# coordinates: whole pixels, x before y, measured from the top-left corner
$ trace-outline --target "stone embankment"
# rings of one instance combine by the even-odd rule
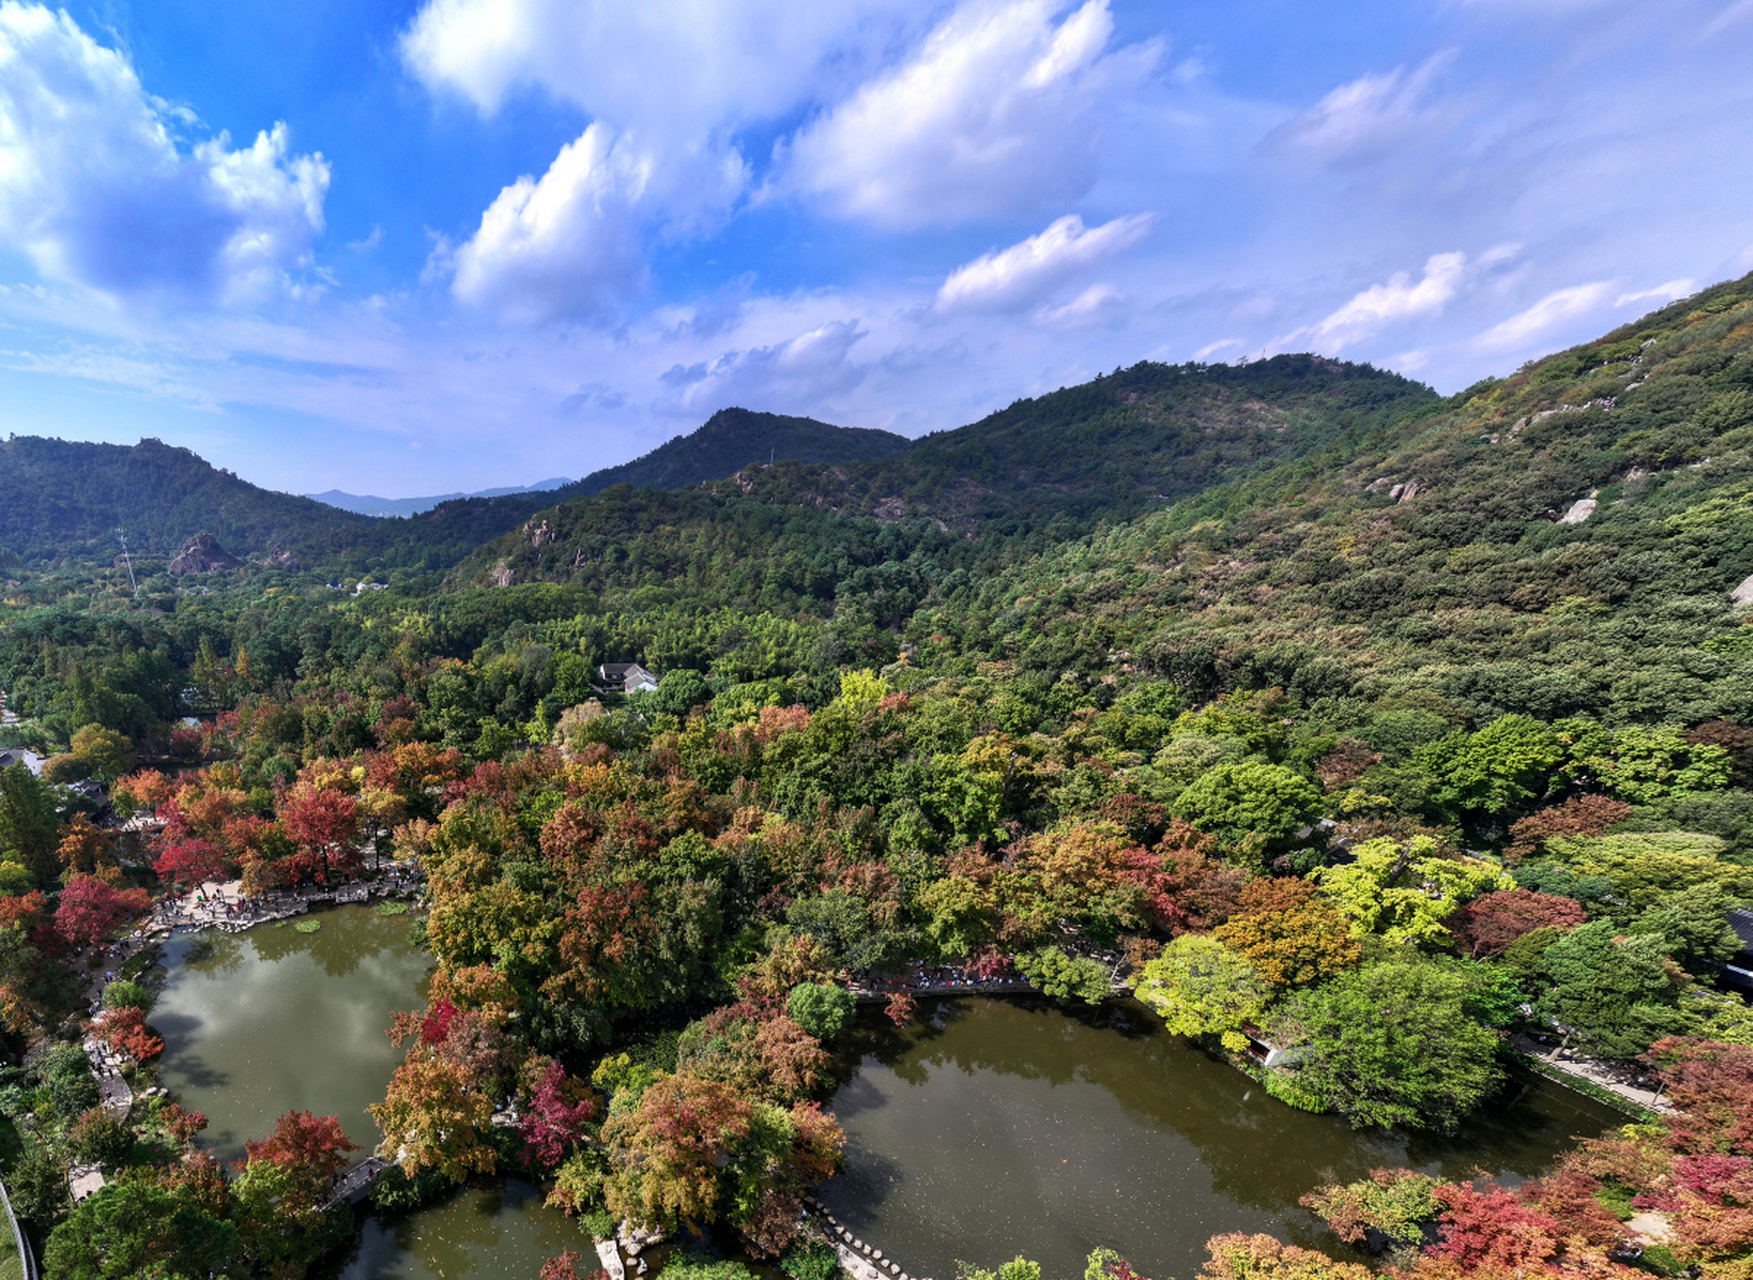
[[[887,1258],[881,1250],[864,1241],[842,1224],[813,1195],[804,1198],[806,1212],[817,1216],[841,1266],[856,1280],[914,1280],[891,1258]]]
[[[403,896],[413,891],[421,881],[418,868],[412,864],[389,865],[377,880],[352,882],[333,888],[311,886],[277,890],[258,897],[244,897],[239,881],[206,884],[184,896],[162,900],[136,932],[145,935],[162,935],[211,929],[234,934],[258,925],[307,913],[315,903],[366,903],[374,894],[381,897]]]

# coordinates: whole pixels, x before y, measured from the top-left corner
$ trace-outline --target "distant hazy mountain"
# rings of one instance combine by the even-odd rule
[[[554,477],[525,486],[501,487],[472,492],[455,492],[429,496],[392,499],[369,495],[356,495],[336,489],[305,495],[318,502],[347,511],[370,516],[409,516],[429,510],[446,501],[470,498],[489,498],[554,490],[573,483],[569,477]]]

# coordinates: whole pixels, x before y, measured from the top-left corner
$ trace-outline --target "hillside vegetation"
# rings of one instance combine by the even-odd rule
[[[118,531],[125,532],[132,551],[174,556],[196,533],[211,532],[232,553],[263,553],[299,546],[331,530],[363,527],[369,520],[302,497],[264,490],[210,465],[189,450],[146,438],[132,447],[13,436],[0,443],[0,552],[33,562],[70,558],[109,562],[121,552]]]
[[[1031,402],[884,460],[745,467],[730,479],[673,491],[619,486],[539,512],[470,554],[447,579],[396,570],[386,590],[343,594],[290,570],[226,569],[179,593],[154,577],[138,603],[113,571],[14,572],[0,627],[4,738],[51,754],[40,782],[21,766],[0,772],[0,1035],[24,1064],[0,1099],[28,1146],[8,1187],[53,1260],[92,1249],[105,1199],[68,1204],[64,1167],[95,1140],[79,1050],[30,1050],[89,1007],[65,949],[102,942],[145,909],[147,890],[237,876],[250,894],[362,873],[371,854],[413,858],[427,877],[417,936],[436,961],[425,1009],[397,1020],[406,1055],[373,1115],[400,1170],[380,1184],[384,1204],[404,1208],[484,1173],[527,1175],[603,1236],[622,1218],[664,1228],[717,1223],[794,1275],[826,1274],[800,1199],[843,1160],[831,1099],[853,975],[888,984],[887,1016],[910,1024],[919,965],[971,979],[1021,976],[1060,1003],[1108,1001],[1116,977],[1174,1033],[1257,1077],[1267,1097],[1368,1128],[1455,1131],[1504,1098],[1542,1035],[1628,1080],[1657,1074],[1675,1110],[1571,1149],[1548,1175],[1507,1188],[1385,1168],[1303,1198],[1345,1243],[1375,1248],[1394,1280],[1753,1275],[1753,1011],[1718,985],[1739,946],[1726,913],[1753,900],[1753,609],[1735,599],[1753,563],[1753,276],[1446,399],[1364,367],[1294,356],[1236,368],[1142,366]],[[321,1118],[292,1114],[234,1177],[187,1174],[192,1119],[167,1109],[103,1140],[142,1154],[128,1180],[171,1228],[101,1219],[151,1264],[205,1239],[200,1271],[290,1275],[333,1243],[317,1205],[323,1166],[290,1150]],[[1206,1275],[1368,1278],[1378,1270],[1258,1236],[1216,1235]],[[145,999],[126,991],[88,1029],[143,1063],[160,1052]],[[122,813],[156,811],[139,836],[96,824],[79,778],[108,783]],[[594,688],[599,663],[631,660],[661,674],[657,690],[626,696]],[[1090,1275],[1122,1280],[1155,1270],[1098,1250]],[[438,512],[431,524],[457,547],[476,516]],[[1259,1044],[1299,1050],[1267,1069]]]
[[[774,590],[823,605],[868,585],[870,521],[890,527],[881,538],[887,561],[917,565],[929,580],[907,586],[916,605],[951,572],[1016,562],[1106,520],[1119,520],[1365,433],[1436,399],[1427,387],[1371,367],[1286,355],[1245,367],[1142,364],[1094,382],[1018,403],[967,427],[926,437],[902,454],[860,465],[751,467],[685,504],[661,501],[631,517],[622,507],[655,500],[614,490],[595,502],[571,502],[532,518],[517,532],[476,554],[458,572],[458,581],[477,584],[543,581],[661,585],[678,577],[719,597],[778,603]],[[899,616],[891,603],[877,612],[891,622]],[[773,542],[770,531],[784,526],[787,537]]]
[[[692,433],[671,439],[658,448],[630,462],[595,472],[563,490],[564,496],[588,496],[622,483],[636,488],[679,489],[728,478],[748,466],[783,461],[820,464],[844,464],[891,456],[908,450],[914,443],[902,436],[876,429],[838,427],[811,419],[731,408],[720,410]]]

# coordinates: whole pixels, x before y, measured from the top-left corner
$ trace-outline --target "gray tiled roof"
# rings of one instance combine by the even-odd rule
[[[1745,951],[1753,951],[1753,911],[1737,909],[1728,912],[1728,923],[1740,939]]]

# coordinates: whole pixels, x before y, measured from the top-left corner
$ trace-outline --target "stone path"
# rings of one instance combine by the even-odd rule
[[[339,1175],[332,1184],[326,1205],[332,1205],[343,1201],[356,1204],[366,1196],[377,1178],[391,1167],[393,1162],[380,1156],[372,1155]]]
[[[134,1096],[131,1088],[121,1074],[122,1059],[101,1042],[94,1039],[85,1039],[83,1046],[101,1094],[101,1104],[106,1112],[118,1118],[126,1117],[132,1109]]]
[[[891,1258],[886,1258],[882,1251],[859,1238],[839,1221],[813,1196],[805,1196],[804,1201],[806,1213],[817,1215],[842,1267],[856,1280],[914,1280]]]
[[[1627,1068],[1576,1055],[1572,1050],[1559,1049],[1554,1057],[1553,1046],[1539,1043],[1524,1034],[1511,1038],[1512,1047],[1560,1072],[1591,1083],[1648,1110],[1664,1114],[1674,1111],[1672,1104],[1661,1096],[1661,1090],[1636,1081],[1643,1079]]]

